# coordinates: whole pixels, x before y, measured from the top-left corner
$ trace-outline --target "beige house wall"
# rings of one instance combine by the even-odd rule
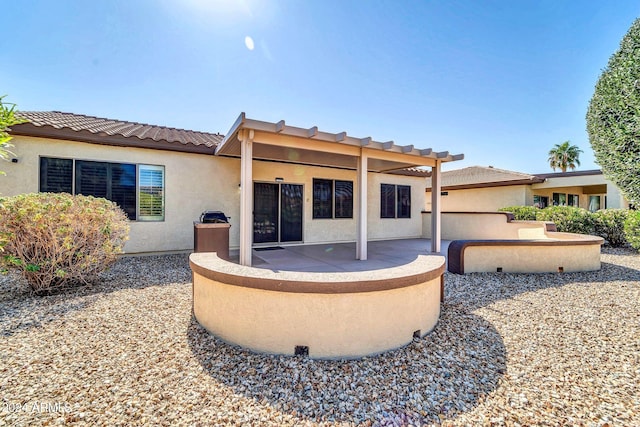
[[[588,175],[568,177],[564,177],[548,178],[545,182],[531,185],[534,195],[549,197],[549,203],[552,204],[552,197],[553,193],[557,193],[574,194],[579,196],[579,207],[589,209],[589,195],[601,196],[601,208],[605,208],[605,195],[606,197],[606,208],[628,208],[628,203],[622,195],[618,187],[614,185],[611,181],[607,180],[601,175]],[[586,194],[583,187],[593,186],[598,185],[606,185],[606,193],[592,193]]]
[[[527,185],[519,185],[515,186],[508,186],[453,190],[444,190],[449,194],[441,196],[442,212],[493,212],[503,207],[525,205],[528,201],[530,197],[532,204],[533,197],[530,193]],[[431,212],[431,193],[429,192],[426,197],[425,210]]]
[[[39,157],[56,157],[73,159],[157,165],[165,166],[165,221],[132,221],[129,241],[125,244],[125,253],[136,253],[193,250],[193,224],[204,210],[220,210],[230,217],[230,248],[235,249],[239,248],[240,182],[240,159],[169,151],[112,146],[34,137],[16,136],[14,151],[19,163],[6,163],[4,167],[7,175],[0,180],[0,194],[6,196],[39,191]],[[253,180],[259,182],[276,182],[275,178],[283,178],[283,182],[304,185],[303,232],[304,243],[320,243],[354,241],[356,237],[356,198],[357,184],[355,171],[270,162],[254,161]],[[425,178],[369,173],[368,206],[368,237],[373,240],[380,239],[420,237],[422,233],[422,220],[421,211],[425,201]],[[313,200],[312,185],[313,178],[350,180],[354,182],[354,219],[312,219]],[[412,210],[410,219],[380,219],[380,183],[407,185],[412,187]]]
[[[125,247],[125,252],[132,253],[193,250],[193,221],[198,219],[202,211],[209,209],[220,210],[237,222],[239,214],[239,175],[238,160],[219,157],[212,162],[212,157],[204,155],[168,151],[109,146],[96,144],[40,138],[15,136],[13,151],[18,159],[19,163],[6,163],[5,170],[7,174],[0,182],[0,193],[6,196],[39,191],[39,157],[54,157],[113,162],[160,165],[165,166],[165,221],[130,221],[130,238]],[[237,246],[239,239],[238,227],[231,226],[230,239]]]

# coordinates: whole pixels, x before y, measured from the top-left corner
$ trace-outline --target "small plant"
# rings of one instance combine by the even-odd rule
[[[549,221],[554,222],[559,232],[566,232],[584,234],[594,234],[594,219],[592,215],[588,210],[581,208],[566,206],[554,206],[548,207],[537,212],[536,220],[543,221]]]
[[[509,206],[511,207],[506,207],[499,209],[499,211],[506,212],[510,212],[514,214],[514,220],[520,220],[524,221],[529,220],[536,220],[537,212],[541,210],[537,207],[531,206]]]
[[[595,234],[605,239],[611,247],[619,247],[623,246],[627,243],[627,239],[625,238],[624,225],[629,211],[624,209],[607,209],[594,212],[593,215],[595,230]]]
[[[626,219],[624,223],[624,231],[626,239],[631,246],[636,250],[640,251],[640,211],[629,211]]]
[[[88,196],[73,196],[69,194],[38,193],[14,196],[0,200],[0,246],[5,250],[2,254],[4,267],[17,270],[24,276],[33,293],[42,294],[80,284],[90,283],[104,270],[115,261],[128,237],[128,221],[125,213],[114,203],[107,200]]]

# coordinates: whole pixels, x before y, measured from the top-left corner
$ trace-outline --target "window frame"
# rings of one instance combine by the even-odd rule
[[[128,221],[141,222],[165,221],[166,213],[166,171],[164,165],[155,165],[139,163],[133,163],[109,161],[91,160],[65,157],[39,156],[38,187],[39,192],[51,191],[42,189],[47,187],[43,173],[43,169],[44,159],[71,161],[71,192],[68,194],[81,194],[82,188],[78,189],[78,162],[95,163],[106,165],[108,182],[106,183],[107,189],[107,200],[113,201],[124,210],[127,212],[117,201],[113,200],[113,165],[121,166],[133,166],[135,171],[133,195],[135,199],[135,218],[131,218],[127,213]],[[140,172],[141,168],[161,171],[162,189],[162,198],[161,215],[140,215],[140,197],[141,191],[140,180],[141,176]],[[65,191],[52,191],[54,192],[67,192]]]
[[[349,180],[321,178],[312,178],[312,219],[353,219],[353,209],[354,205],[353,196],[353,181]],[[341,203],[340,205],[348,205],[344,208],[338,208],[338,187],[337,182],[350,188],[350,202]],[[316,197],[316,184],[321,185],[321,184],[325,185],[325,192],[328,183],[328,190],[329,196],[328,201]],[[317,204],[320,203],[325,204],[328,202],[330,212],[326,212],[327,210],[326,205],[323,209],[324,212],[322,216],[318,214]],[[339,210],[348,212],[346,214],[338,213]]]
[[[392,184],[380,183],[380,219],[411,219],[411,212],[412,186],[404,184]],[[401,201],[402,197],[401,193],[408,194],[408,209],[405,213],[401,213]],[[389,199],[393,196],[393,200]]]

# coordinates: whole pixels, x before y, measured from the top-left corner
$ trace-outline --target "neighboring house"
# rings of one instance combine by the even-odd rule
[[[131,219],[130,239],[125,246],[126,253],[138,253],[189,250],[193,248],[193,224],[204,210],[220,210],[230,217],[230,247],[250,255],[251,246],[307,243],[360,242],[364,236],[364,252],[360,243],[358,259],[366,259],[366,240],[422,237],[423,233],[421,211],[425,204],[425,178],[432,172],[440,173],[440,163],[461,159],[462,155],[452,156],[447,153],[395,145],[392,141],[381,143],[368,138],[354,138],[344,133],[335,134],[288,126],[284,122],[270,123],[248,119],[242,113],[225,138],[217,133],[198,132],[59,112],[19,112],[29,122],[11,127],[15,157],[5,168],[7,175],[0,180],[0,194],[6,196],[31,192],[65,192],[105,197],[118,203]],[[365,182],[366,191],[360,192],[359,182]],[[242,186],[242,178],[252,186]]]
[[[488,167],[474,166],[461,169],[442,172],[441,193],[441,208],[443,212],[484,212],[495,211],[502,207],[523,205],[545,207],[554,205],[577,206],[593,211],[605,208],[628,208],[629,204],[624,198],[617,187],[605,178],[600,170],[539,174],[529,174]],[[427,180],[427,192],[431,192],[431,182]],[[424,210],[430,211],[429,197]]]

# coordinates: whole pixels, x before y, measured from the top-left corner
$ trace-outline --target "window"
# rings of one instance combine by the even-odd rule
[[[349,181],[322,179],[313,178],[313,219],[330,219],[353,218],[353,182]]]
[[[601,199],[600,196],[589,196],[589,206],[588,210],[592,212],[598,211],[600,208]]]
[[[546,196],[533,195],[534,206],[542,209],[543,208],[547,207],[549,202],[549,198]]]
[[[567,205],[567,201],[566,194],[564,193],[553,193],[552,198],[554,207],[555,206],[565,206]]]
[[[72,194],[79,194],[105,198],[118,204],[131,220],[147,221],[152,220],[164,220],[164,166],[141,165],[40,157],[40,192],[66,192]]]
[[[381,218],[411,218],[411,186],[386,184],[381,184],[381,201],[380,214]]]
[[[571,194],[569,194],[568,197],[568,206],[580,207],[579,206],[579,195]]]

